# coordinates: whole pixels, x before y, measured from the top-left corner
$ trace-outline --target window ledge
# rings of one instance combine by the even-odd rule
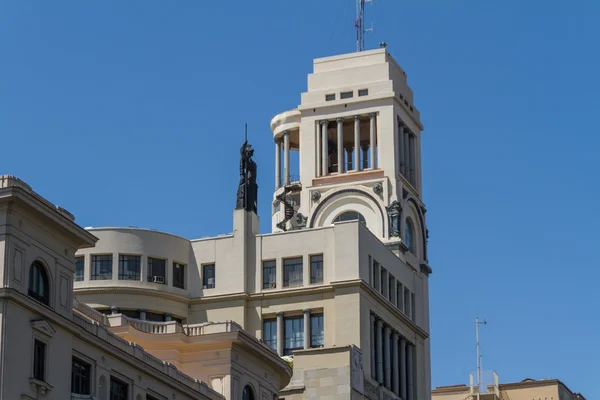
[[[53,389],[53,386],[47,383],[48,382],[41,381],[33,377],[29,380],[31,385],[35,387],[37,389],[36,392],[39,391],[40,394],[44,395]]]
[[[78,394],[72,393],[71,396],[71,400],[93,400],[94,398],[92,395],[88,394]]]

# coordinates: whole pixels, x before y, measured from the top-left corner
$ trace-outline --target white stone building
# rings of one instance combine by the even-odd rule
[[[385,49],[316,59],[299,108],[279,114],[271,122],[275,147],[275,186],[272,213],[272,233],[261,235],[249,185],[239,197],[246,203],[233,212],[233,234],[192,240],[157,231],[133,228],[88,228],[86,233],[69,226],[79,236],[71,238],[62,263],[66,266],[62,275],[74,279],[73,290],[79,301],[76,314],[95,320],[102,329],[139,346],[171,368],[208,384],[207,393],[228,398],[343,399],[381,399],[430,400],[429,310],[426,211],[422,200],[420,141],[422,126],[405,73]],[[71,285],[57,291],[66,295],[65,314],[71,316]],[[293,361],[293,375],[290,381],[280,356]],[[291,151],[298,152],[299,166],[291,166]],[[135,374],[129,386],[137,387]],[[149,368],[139,365],[140,375]]]

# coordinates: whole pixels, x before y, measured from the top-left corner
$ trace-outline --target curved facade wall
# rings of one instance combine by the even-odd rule
[[[183,319],[187,317],[188,284],[191,280],[190,275],[198,272],[189,240],[162,232],[133,228],[91,228],[87,230],[100,239],[94,248],[81,250],[76,253],[79,262],[83,261],[83,271],[76,271],[75,292],[82,301],[95,308],[108,313],[112,307],[121,311],[135,317],[146,314],[149,319],[163,320],[172,318]]]

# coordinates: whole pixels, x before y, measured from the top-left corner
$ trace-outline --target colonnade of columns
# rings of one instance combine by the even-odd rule
[[[373,378],[395,394],[405,400],[414,400],[414,361],[413,357],[414,345],[408,341],[395,331],[381,319],[374,314],[371,314],[371,374]]]
[[[353,140],[349,140],[354,145],[344,147],[344,118],[336,118],[337,125],[336,138],[335,139],[337,160],[330,160],[330,155],[328,131],[330,120],[321,120],[319,123],[320,129],[317,129],[316,138],[316,176],[325,176],[333,172],[340,174],[351,170],[358,171],[369,168],[373,169],[377,168],[376,139],[376,128],[377,116],[374,112],[369,115],[369,144],[361,143],[361,118],[358,114],[353,117],[354,123],[354,129]]]
[[[284,343],[285,339],[284,320],[284,312],[276,312],[276,327],[277,331],[276,344],[277,352],[279,356],[284,356]],[[303,309],[303,349],[309,349],[311,345],[311,309]]]
[[[400,172],[411,184],[415,185],[416,179],[416,138],[408,128],[399,120],[398,151]]]

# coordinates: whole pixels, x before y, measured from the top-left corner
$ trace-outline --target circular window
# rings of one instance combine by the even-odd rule
[[[335,218],[334,223],[337,222],[352,221],[357,220],[362,223],[366,225],[366,221],[363,215],[355,211],[346,211],[339,215]]]

